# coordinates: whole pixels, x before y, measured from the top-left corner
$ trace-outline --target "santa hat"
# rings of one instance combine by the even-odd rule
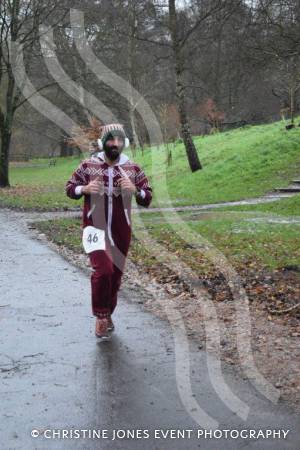
[[[126,135],[122,124],[114,123],[113,124],[109,124],[101,126],[100,129],[100,138],[97,140],[100,150],[102,150],[105,143],[109,135],[122,137],[124,140],[124,144],[125,148],[130,146],[129,145],[129,140]]]

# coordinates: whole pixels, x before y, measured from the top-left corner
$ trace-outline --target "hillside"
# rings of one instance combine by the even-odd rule
[[[144,157],[135,158],[144,168],[147,174],[151,173],[152,164],[157,167],[157,171],[154,184],[156,196],[160,194],[166,183],[171,200],[178,204],[202,204],[237,200],[261,195],[280,186],[287,186],[292,178],[300,174],[300,128],[289,131],[285,130],[282,121],[268,125],[252,126],[210,136],[194,138],[203,167],[201,171],[190,173],[183,144],[178,144],[172,154],[173,164],[167,169],[165,162],[166,158],[163,150],[146,151]],[[153,162],[154,157],[158,162]]]
[[[143,155],[139,150],[134,160],[142,166],[152,182],[155,197],[151,206],[157,206],[159,198],[160,204],[167,205],[172,201],[176,205],[202,204],[243,199],[262,195],[276,187],[288,185],[291,179],[300,175],[300,127],[290,131],[285,130],[283,121],[272,124],[246,127],[210,136],[194,138],[203,167],[200,171],[193,173],[189,169],[183,144],[179,142],[172,150],[172,164],[167,168],[166,161],[166,153],[163,147],[146,148]],[[64,190],[65,182],[80,162],[78,158],[60,158],[55,166],[49,167],[47,160],[34,160],[23,166],[11,166],[10,177],[12,188],[0,191],[0,204],[29,208],[38,206],[46,209],[73,206],[77,203],[65,197]]]

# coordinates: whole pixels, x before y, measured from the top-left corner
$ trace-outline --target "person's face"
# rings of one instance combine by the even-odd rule
[[[121,153],[124,147],[124,141],[122,137],[118,136],[109,136],[105,143],[104,148],[105,153],[108,158],[113,161],[117,159]]]

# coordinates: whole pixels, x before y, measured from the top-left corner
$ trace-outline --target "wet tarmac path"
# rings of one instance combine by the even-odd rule
[[[223,376],[231,390],[250,410],[245,420],[230,410],[219,397],[212,386],[207,368],[206,353],[194,342],[190,342],[189,369],[191,392],[183,386],[177,371],[172,332],[168,324],[147,312],[132,297],[132,292],[121,291],[115,318],[116,330],[109,342],[98,342],[94,335],[94,318],[91,314],[89,278],[57,254],[44,243],[36,241],[14,213],[2,209],[0,213],[1,256],[0,289],[0,390],[1,405],[0,449],[79,449],[83,450],[112,449],[174,450],[189,449],[266,449],[295,450],[300,448],[299,418],[280,402],[275,406],[259,394],[249,382],[236,375],[232,367],[223,366]],[[204,427],[195,421],[198,404],[210,417],[218,430],[280,429],[291,430],[286,438],[269,439],[215,438],[209,439],[197,438],[197,430]],[[107,430],[107,438],[70,438],[70,430]],[[128,439],[112,439],[114,429],[139,430],[144,438]],[[189,439],[187,431],[184,438],[164,439],[160,431],[154,436],[154,430],[193,430]],[[31,430],[39,430],[39,437],[31,437]],[[69,435],[63,439],[61,430],[68,430]],[[57,430],[53,438],[50,430]]]

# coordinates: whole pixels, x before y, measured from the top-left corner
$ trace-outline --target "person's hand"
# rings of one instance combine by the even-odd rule
[[[135,194],[137,191],[135,186],[131,181],[129,178],[123,177],[119,179],[119,184],[123,192],[124,190],[126,194]]]
[[[99,178],[94,180],[92,180],[89,184],[82,187],[82,193],[85,194],[96,194],[100,193],[100,188],[102,184],[102,183]]]

